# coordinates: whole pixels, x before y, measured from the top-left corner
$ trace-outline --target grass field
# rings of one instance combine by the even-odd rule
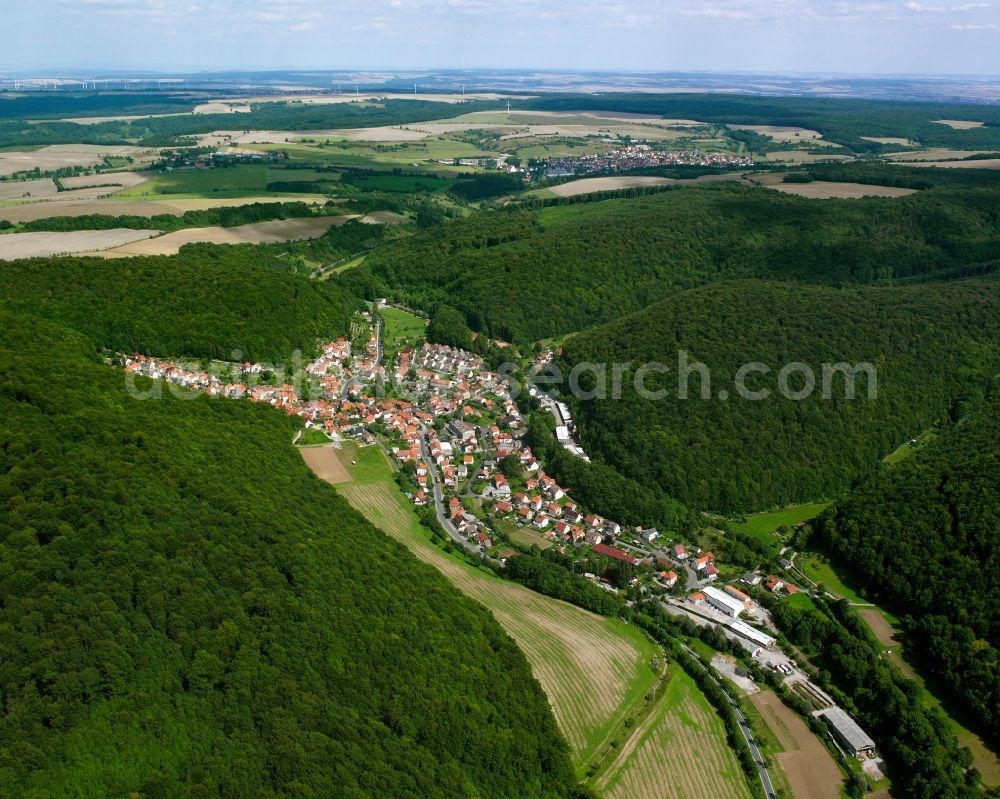
[[[799,523],[813,518],[818,515],[830,505],[826,503],[813,503],[791,506],[775,511],[768,511],[749,515],[742,521],[735,521],[730,524],[733,529],[751,536],[768,546],[778,547],[781,543],[779,537],[773,534],[781,527],[792,528]]]
[[[791,606],[801,609],[817,610],[817,608],[811,597],[803,592],[799,592],[788,596],[782,600]]]
[[[911,444],[910,441],[906,441],[895,450],[884,458],[883,462],[890,465],[898,463],[914,454],[931,442],[937,435],[936,431],[932,429],[924,432],[915,440],[916,444]]]
[[[432,175],[404,175],[386,174],[354,178],[349,184],[365,191],[378,191],[396,193],[442,193],[446,191],[453,185],[454,181]]]
[[[659,650],[639,629],[615,619],[604,618],[541,595],[477,568],[433,545],[410,506],[391,478],[392,466],[377,447],[358,449],[348,446],[341,452],[353,481],[339,486],[338,491],[374,524],[409,548],[418,558],[436,567],[467,595],[487,606],[524,652],[553,707],[557,721],[570,744],[577,770],[582,775],[597,753],[601,751],[654,684],[656,676],[650,667],[650,659]],[[725,746],[720,732],[719,744]]]
[[[383,338],[385,348],[395,350],[404,345],[412,345],[425,334],[425,319],[403,310],[391,307],[385,307],[379,311],[384,323]]]
[[[627,741],[620,746],[593,782],[594,788],[606,799],[634,799],[670,797],[674,799],[741,799],[752,795],[735,756],[727,746],[723,725],[713,709],[698,690],[693,680],[675,663],[668,666],[668,680],[662,696]]]
[[[117,197],[152,197],[164,195],[216,195],[223,193],[237,195],[250,193],[259,194],[266,192],[268,167],[262,163],[225,168],[196,170],[186,170],[154,175],[149,181],[119,193]]]
[[[494,522],[497,529],[501,532],[505,533],[511,540],[520,545],[529,547],[536,546],[542,550],[550,548],[553,543],[537,532],[529,528],[518,527],[515,523],[507,519],[501,519]]]
[[[309,428],[301,431],[301,434],[295,443],[300,447],[319,446],[328,446],[330,443],[330,438],[320,430],[316,428]]]
[[[822,584],[826,591],[838,598],[843,598],[854,604],[866,605],[871,603],[845,584],[829,564],[815,555],[807,557],[798,556],[795,561],[797,568],[816,583]]]

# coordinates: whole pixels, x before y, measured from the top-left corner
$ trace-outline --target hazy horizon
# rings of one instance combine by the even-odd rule
[[[717,0],[686,2],[590,0],[581,4],[553,0],[374,0],[362,6],[341,4],[322,6],[303,0],[197,0],[40,0],[5,10],[13,35],[7,38],[0,68],[9,73],[42,69],[173,72],[304,70],[433,70],[472,69],[815,74],[886,76],[992,76],[1000,73],[1000,2],[882,2],[878,0]]]

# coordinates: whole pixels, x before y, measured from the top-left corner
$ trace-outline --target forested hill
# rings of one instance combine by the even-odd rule
[[[273,258],[262,248],[201,247],[186,250],[179,255],[116,260],[89,258],[38,259],[4,264],[0,272],[0,301],[83,332],[100,347],[122,352],[138,351],[150,355],[261,361],[285,361],[295,349],[311,354],[320,338],[346,334],[357,303],[353,296],[333,284],[316,282],[272,268]]]
[[[966,711],[984,735],[1000,736],[1000,615],[997,580],[1000,573],[1000,383],[984,404],[913,456],[890,468],[883,468],[813,524],[817,545],[831,554],[874,601],[901,617],[907,636],[908,654],[925,674],[939,682]]]
[[[212,797],[567,797],[576,789],[566,746],[525,659],[491,616],[357,515],[330,487],[313,478],[291,446],[292,423],[268,408],[214,399],[135,401],[125,395],[122,375],[101,364],[90,342],[61,326],[0,308],[0,756],[0,797],[137,797],[144,799],[208,799]]]
[[[743,512],[835,496],[874,468],[883,456],[939,420],[962,413],[968,399],[982,396],[990,377],[1000,369],[1000,279],[994,277],[900,287],[844,289],[753,281],[725,282],[688,291],[620,321],[570,338],[564,346],[564,368],[580,363],[661,363],[671,368],[668,376],[651,375],[645,385],[668,390],[664,400],[640,399],[626,371],[622,400],[573,401],[585,449],[631,478],[696,510]],[[866,378],[858,377],[856,400],[845,400],[843,375],[833,375],[831,399],[822,399],[822,364],[871,362],[878,372],[877,400],[868,399]],[[799,402],[779,396],[779,369],[792,361],[807,364],[816,376],[816,390]],[[711,399],[701,400],[698,374],[688,380],[690,400],[678,399],[678,353],[686,350],[690,361],[704,362],[711,371]],[[740,365],[760,361],[772,370],[768,375],[752,374],[746,379],[748,390],[770,389],[771,397],[757,401],[740,398],[734,388],[734,376]],[[794,391],[803,386],[802,376],[792,376],[788,383]],[[730,393],[726,402],[717,398],[720,389]]]
[[[732,185],[682,188],[636,199],[617,199],[532,210],[483,212],[378,248],[361,268],[348,271],[343,278],[371,296],[388,294],[429,310],[444,302],[461,310],[473,329],[504,340],[530,341],[585,329],[638,310],[685,289],[716,280],[749,277],[844,285],[931,274],[1000,259],[1000,179],[991,186],[961,189],[935,188],[904,198],[820,201]]]

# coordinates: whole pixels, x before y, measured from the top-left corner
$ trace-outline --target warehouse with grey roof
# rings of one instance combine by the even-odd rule
[[[875,743],[845,711],[839,707],[835,706],[823,711],[819,714],[829,726],[838,742],[851,754],[857,758],[872,756],[875,752]]]

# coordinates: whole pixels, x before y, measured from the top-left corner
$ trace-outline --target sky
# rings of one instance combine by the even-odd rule
[[[6,29],[0,54],[0,69],[23,71],[46,69],[189,71],[237,69],[395,69],[492,68],[641,71],[829,72],[867,74],[1000,74],[1000,0],[986,2],[951,0],[531,0],[203,0],[0,0],[0,16]]]

